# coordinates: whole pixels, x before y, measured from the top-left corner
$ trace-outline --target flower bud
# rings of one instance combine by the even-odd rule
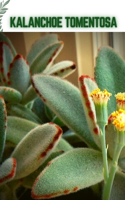
[[[93,92],[89,95],[91,96],[93,101],[95,105],[96,115],[97,120],[97,124],[102,125],[106,125],[108,121],[108,114],[107,105],[109,98],[110,100],[111,93],[110,93],[105,89],[104,91],[100,91],[99,87],[98,89],[93,90]]]
[[[117,109],[119,110],[120,109],[125,110],[125,93],[119,93],[115,95],[117,104]]]

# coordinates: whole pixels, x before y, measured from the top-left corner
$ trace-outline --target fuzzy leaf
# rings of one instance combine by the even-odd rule
[[[98,145],[100,147],[101,147],[99,134],[99,130],[98,126],[96,122],[96,118],[95,107],[91,97],[89,96],[90,94],[93,90],[98,88],[97,84],[95,83],[94,79],[93,79],[88,76],[84,76],[82,75],[79,79],[79,87],[81,94],[82,102],[83,106],[87,121],[88,125],[88,126],[93,137],[95,141]]]
[[[29,52],[28,51],[27,59],[30,65],[32,64],[32,63],[37,57],[41,52],[42,51],[50,45],[54,43],[57,43],[59,40],[59,38],[57,34],[47,34],[45,35],[36,41],[32,46]]]
[[[125,174],[121,172],[117,172],[115,176],[115,178],[111,192],[111,196],[110,196],[109,200],[124,200],[125,198],[125,191],[124,187],[125,183]]]
[[[4,42],[8,44],[11,48],[14,56],[17,54],[15,49],[10,40],[5,34],[1,33],[0,34],[0,42]]]
[[[7,124],[6,125],[7,121],[7,116],[5,104],[4,100],[2,96],[0,96],[0,161],[2,157],[2,156],[5,143],[6,135],[5,133]]]
[[[100,152],[91,149],[87,149],[80,148],[73,150],[72,150],[65,153],[52,161],[37,178],[34,184],[32,191],[32,198],[37,199],[45,199],[66,194],[73,192],[76,192],[77,190],[85,188],[93,185],[103,180],[103,170],[102,157]]]
[[[14,158],[10,158],[4,161],[4,162],[0,167],[0,185],[1,185],[13,179],[15,175],[16,169],[16,160]]]
[[[47,116],[46,115],[45,109],[45,105],[43,101],[38,97],[39,98],[36,98],[33,104],[32,110],[44,123],[49,122],[49,120]]]
[[[8,74],[7,73],[8,77],[9,81],[8,80],[8,85],[12,85],[10,86],[12,87],[19,91],[23,94],[27,89],[29,85],[30,80],[30,76],[29,65],[28,63],[23,56],[18,54],[14,59],[12,63],[10,64]]]
[[[27,187],[28,188],[32,188],[33,184],[34,184],[35,180],[37,177],[43,170],[47,165],[48,164],[50,164],[51,160],[62,154],[63,153],[59,151],[57,152],[53,152],[43,164],[36,170],[32,173],[26,177],[25,176],[22,182],[23,186]]]
[[[56,145],[56,150],[54,151],[64,151],[65,152],[73,149],[73,148],[65,139],[61,138],[57,146]]]
[[[116,101],[114,97],[114,95],[118,93],[119,92],[124,92],[125,90],[125,84],[124,80],[125,74],[125,64],[124,62],[118,54],[113,51],[114,50],[108,47],[102,47],[99,52],[98,55],[96,62],[95,73],[95,79],[98,85],[101,90],[107,89],[112,95],[110,100],[108,104],[108,108],[109,114],[116,110]]]
[[[61,50],[63,46],[63,42],[62,41],[52,44],[44,49],[37,57],[30,66],[31,73],[32,75],[37,73],[41,73],[47,66],[48,65],[50,65],[56,57]]]
[[[15,102],[18,103],[22,100],[22,94],[18,91],[12,88],[8,87],[0,86],[0,95],[3,96],[3,97],[6,102],[15,103]]]
[[[7,103],[7,108],[8,114],[23,118],[34,122],[37,123],[41,124],[42,122],[36,114],[35,116],[35,112],[34,114],[31,110],[24,106],[20,104],[13,103],[11,104],[10,102],[8,105]]]
[[[86,142],[89,146],[91,146],[95,148],[97,147],[86,124],[86,120],[81,101],[80,93],[78,89],[66,80],[63,80],[57,77],[46,75],[34,75],[32,78],[32,82],[33,86],[40,97],[52,110],[66,125],[70,129],[80,136],[82,140]]]
[[[10,63],[11,63],[13,59],[13,55],[9,45],[8,44],[4,42],[0,42],[0,74],[1,80],[4,86],[5,85],[6,85],[8,81],[8,77],[7,75]]]
[[[57,144],[59,140],[62,133],[62,130],[57,125],[53,124],[45,124],[41,126],[39,126],[29,132],[21,141],[16,147],[13,152],[11,156],[15,158],[17,161],[17,166],[16,175],[15,179],[18,179],[24,177],[28,175],[38,168],[48,157],[51,153],[54,148]]]
[[[62,61],[54,65],[49,69],[45,70],[44,73],[52,75],[57,75],[55,76],[64,77],[62,78],[66,77],[72,73],[73,73],[76,68],[76,66],[74,62],[70,61]]]
[[[9,116],[8,115],[7,122],[7,127],[6,140],[10,142],[15,145],[17,145],[23,138],[27,133],[39,125],[35,123],[25,119],[17,117]]]
[[[37,94],[33,88],[32,85],[30,86],[29,87],[23,96],[22,103],[22,104],[26,104],[31,101],[35,99],[37,96]]]

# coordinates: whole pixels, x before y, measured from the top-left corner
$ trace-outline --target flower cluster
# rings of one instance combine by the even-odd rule
[[[90,95],[91,98],[92,96],[92,99],[95,105],[96,116],[97,120],[97,124],[100,125],[106,125],[108,120],[108,116],[107,105],[108,100],[110,99],[111,93],[110,93],[105,89],[104,91],[100,91],[99,87],[98,89],[93,90],[93,91]]]
[[[125,93],[119,93],[115,95],[117,104],[117,108],[119,109],[123,109],[124,111],[125,107]]]
[[[90,98],[91,96],[95,104],[98,104],[107,103],[110,98],[110,96],[113,94],[109,93],[106,89],[104,91],[100,91],[99,87],[98,89],[92,90],[94,91],[90,94]]]
[[[112,113],[112,117],[114,126],[115,126],[118,131],[125,131],[125,110],[120,109],[119,111],[116,111]]]

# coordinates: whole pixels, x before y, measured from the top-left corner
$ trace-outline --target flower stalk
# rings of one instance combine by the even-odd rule
[[[105,126],[106,126],[108,122],[108,118],[107,103],[110,98],[111,94],[106,90],[102,91],[101,92],[99,88],[97,89],[96,89],[89,95],[91,96],[93,101],[95,105],[95,109],[96,113],[97,123],[99,127],[100,131],[100,136],[102,151],[103,160],[103,164],[104,168],[103,167],[104,179],[105,183],[106,183],[109,175],[108,165],[107,156],[107,151],[105,139]]]
[[[111,167],[108,180],[107,181],[104,187],[103,196],[103,200],[108,200],[110,198],[111,190],[115,176],[116,170],[117,170],[118,160],[123,147],[125,146],[125,110],[121,110],[120,108],[120,110],[113,113],[112,114],[113,123],[117,131],[116,140],[115,148],[113,158]]]
[[[113,183],[115,175],[117,168],[118,161],[121,151],[123,147],[122,145],[116,144],[116,148],[115,149],[112,163],[108,179],[107,180],[107,181],[104,186],[103,196],[103,200],[109,200],[110,196]]]
[[[100,137],[102,149],[103,159],[103,164],[104,168],[103,169],[104,178],[105,184],[107,180],[109,175],[108,168],[107,153],[107,151],[105,139],[105,126],[103,126],[101,127],[100,125]]]

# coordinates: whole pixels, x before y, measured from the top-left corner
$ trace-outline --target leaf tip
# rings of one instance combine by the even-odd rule
[[[5,176],[0,178],[0,183],[2,183],[8,180],[13,178],[15,176],[17,163],[15,158],[12,158],[12,168],[10,172],[10,173]]]

